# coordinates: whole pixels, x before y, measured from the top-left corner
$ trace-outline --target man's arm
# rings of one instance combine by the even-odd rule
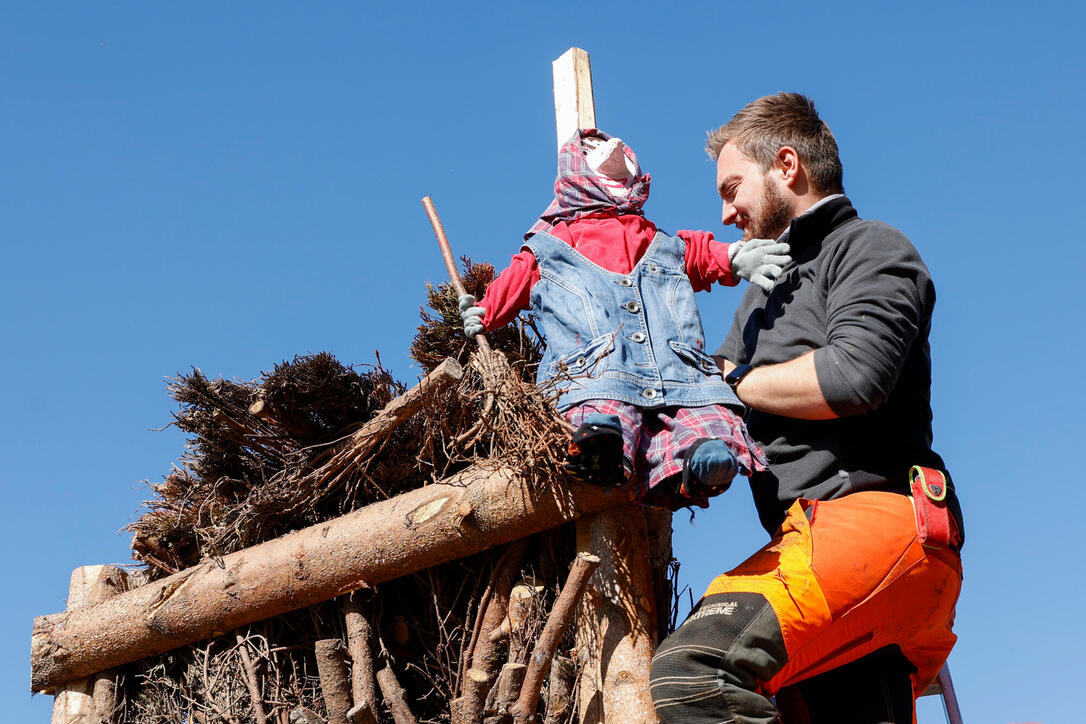
[[[824,420],[838,417],[827,403],[818,380],[814,359],[815,352],[811,351],[785,363],[760,366],[753,369],[736,385],[736,394],[744,404],[756,410],[787,417],[811,420]],[[737,366],[733,362],[717,355],[716,359],[725,376]]]
[[[929,303],[930,277],[914,248],[903,235],[890,227],[880,226],[878,235],[846,253],[838,253],[827,260],[828,292],[826,303],[827,344],[783,363],[758,365],[738,382],[736,393],[752,409],[783,416],[811,420],[821,420],[860,414],[876,409],[891,394]],[[738,317],[717,360],[726,376],[735,366],[728,358],[743,360]]]

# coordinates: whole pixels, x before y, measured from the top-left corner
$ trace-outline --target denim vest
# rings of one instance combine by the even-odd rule
[[[671,406],[694,407],[720,403],[741,411],[744,407],[724,380],[713,358],[704,352],[704,333],[690,282],[685,270],[685,243],[660,231],[629,275],[610,272],[593,263],[568,244],[544,231],[533,235],[523,244],[535,257],[542,278],[532,287],[530,304],[539,319],[547,345],[536,376],[539,383],[557,379],[558,409],[564,411],[589,399],[617,400],[643,408]]]

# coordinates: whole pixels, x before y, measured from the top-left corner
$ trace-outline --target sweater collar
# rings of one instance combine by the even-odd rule
[[[792,247],[793,257],[798,249],[804,247],[812,241],[823,238],[834,229],[849,220],[859,216],[847,197],[842,194],[834,194],[820,200],[804,213],[794,218],[779,240],[788,242]]]

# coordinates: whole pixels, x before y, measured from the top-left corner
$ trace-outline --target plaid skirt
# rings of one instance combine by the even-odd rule
[[[593,414],[617,415],[620,420],[623,432],[624,458],[631,468],[633,478],[639,481],[643,490],[650,491],[672,476],[682,472],[685,452],[700,438],[722,439],[737,459],[743,475],[748,476],[753,472],[765,470],[767,463],[764,454],[750,436],[742,419],[724,405],[710,405],[692,408],[668,407],[646,409],[613,400],[589,400],[565,412],[566,419],[575,427],[579,427],[587,416]]]

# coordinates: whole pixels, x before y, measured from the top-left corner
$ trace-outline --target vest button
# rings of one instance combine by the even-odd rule
[[[581,356],[577,358],[578,359],[574,363],[576,367],[579,367],[584,366],[587,360],[584,356]]]
[[[649,399],[653,399],[658,395],[657,390],[652,388],[648,388],[643,390],[642,394],[645,398]]]
[[[632,287],[633,283],[629,278],[623,278],[617,283],[624,287]]]
[[[631,340],[638,343],[642,343],[648,338],[645,334],[641,332],[636,332],[630,336]]]
[[[631,301],[623,305],[626,310],[632,313],[638,313],[641,309],[639,304],[635,301]]]

